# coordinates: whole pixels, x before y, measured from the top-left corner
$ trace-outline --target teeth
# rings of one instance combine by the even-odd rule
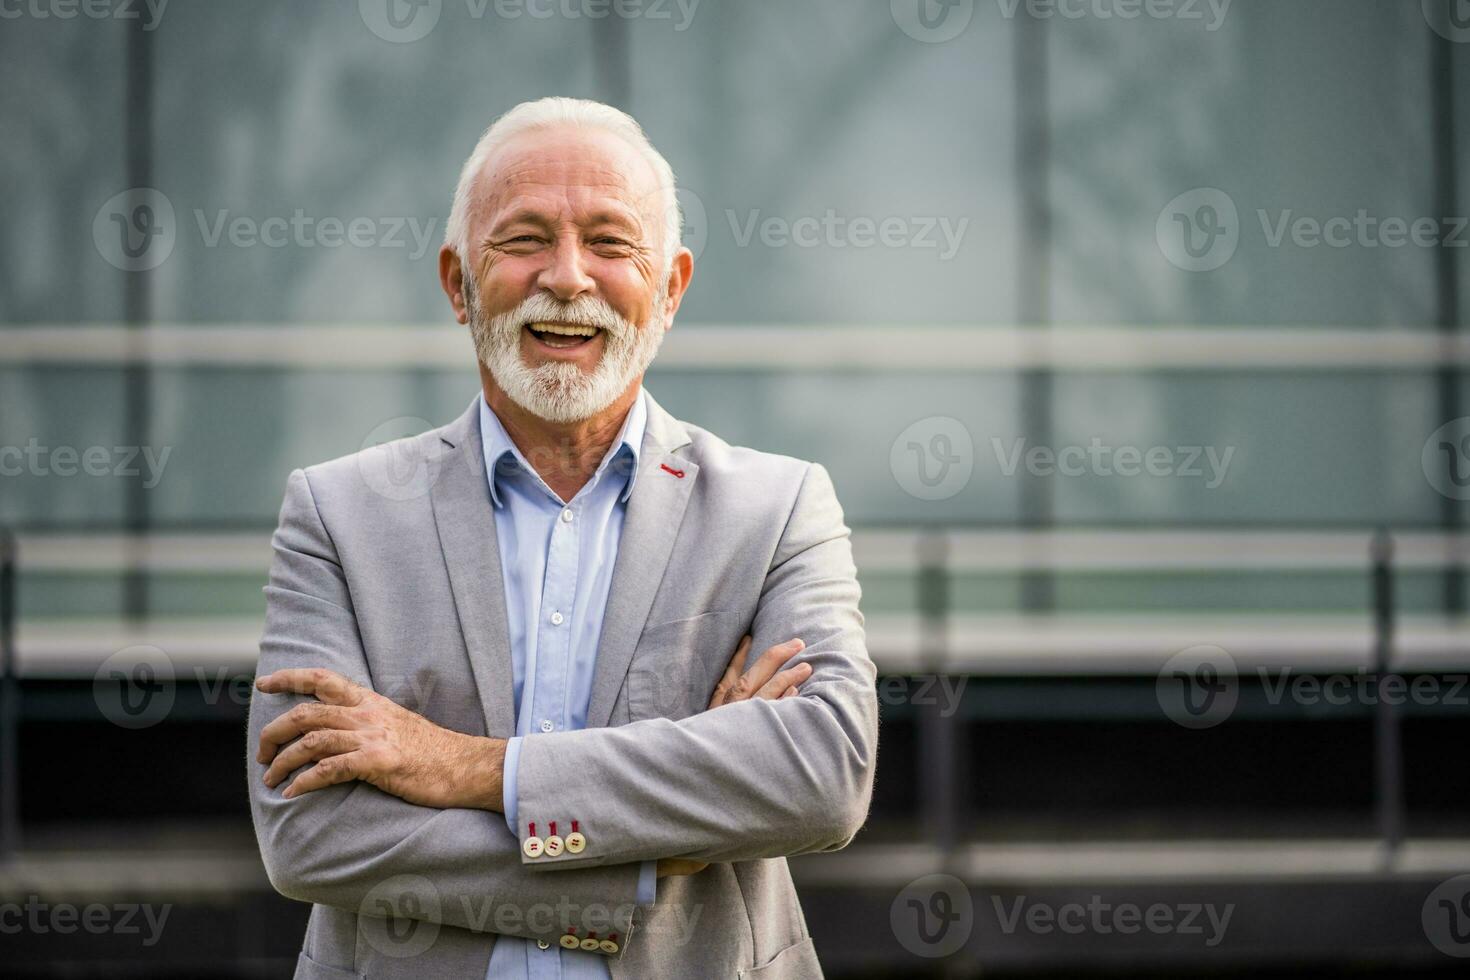
[[[537,322],[530,324],[530,329],[537,332],[549,333],[573,336],[590,337],[595,335],[597,328],[585,325],[577,325],[557,323]]]

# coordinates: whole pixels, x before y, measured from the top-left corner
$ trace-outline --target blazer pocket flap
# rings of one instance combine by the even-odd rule
[[[697,630],[702,626],[727,616],[727,610],[720,609],[706,612],[698,615],[646,625],[640,634],[640,643],[652,637],[660,637],[671,634],[682,635],[687,632]]]
[[[740,973],[739,977],[745,980],[815,980],[820,980],[822,973],[812,940],[807,938],[782,950],[766,964]]]
[[[646,628],[641,635],[631,662],[627,682],[628,705],[633,720],[660,717],[678,719],[704,711],[714,687],[734,653],[737,642],[728,640],[733,618],[726,610],[716,610],[688,618],[660,623]]]

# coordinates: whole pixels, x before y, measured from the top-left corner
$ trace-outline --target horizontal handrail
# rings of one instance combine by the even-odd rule
[[[917,370],[943,372],[1040,370],[1078,372],[1155,371],[1418,370],[1470,366],[1470,336],[1396,326],[1369,328],[1322,326],[1093,326],[794,324],[689,324],[670,333],[653,367],[653,377],[666,370],[733,371]],[[473,376],[473,353],[465,328],[451,325],[380,325],[178,324],[131,327],[118,324],[49,324],[0,327],[0,364],[204,366],[223,369],[461,370]]]
[[[1274,528],[1145,530],[1089,529],[1049,530],[996,530],[883,528],[859,527],[853,533],[855,559],[860,572],[910,572],[936,564],[953,572],[1180,570],[1368,570],[1372,531],[1296,531]],[[32,533],[19,535],[19,559],[22,569],[38,571],[175,571],[263,573],[271,559],[269,532],[224,532],[157,531],[145,533]],[[1394,534],[1394,567],[1399,571],[1445,569],[1470,563],[1470,534],[1426,531]],[[924,555],[923,543],[936,539],[944,541],[943,557],[936,562]]]
[[[869,652],[883,674],[949,673],[979,676],[1154,676],[1172,655],[1193,646],[1210,645],[1225,649],[1241,671],[1290,669],[1299,672],[1358,672],[1372,669],[1376,635],[1370,614],[1365,613],[1336,615],[1182,614],[951,614],[936,625],[917,614],[869,614],[865,619]],[[196,669],[247,674],[254,670],[264,618],[250,616],[160,617],[140,621],[121,618],[26,618],[19,623],[16,648],[20,677],[87,678],[114,652],[137,644],[158,647],[188,676]],[[1395,634],[1392,664],[1397,671],[1470,671],[1470,617],[1402,616]]]

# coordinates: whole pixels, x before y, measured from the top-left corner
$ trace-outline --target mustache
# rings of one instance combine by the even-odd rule
[[[588,326],[606,331],[610,336],[620,339],[631,335],[636,328],[613,309],[605,300],[590,296],[583,296],[569,302],[558,300],[543,292],[529,297],[512,310],[499,314],[492,319],[492,330],[517,333],[524,324],[535,322],[557,322]]]

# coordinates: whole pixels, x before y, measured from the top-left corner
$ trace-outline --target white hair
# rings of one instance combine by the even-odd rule
[[[681,240],[682,220],[676,196],[675,174],[667,161],[650,143],[639,124],[628,114],[611,106],[595,101],[562,97],[548,97],[518,104],[498,118],[483,134],[462,168],[446,227],[445,244],[456,251],[463,263],[470,263],[468,215],[475,183],[491,155],[515,136],[529,131],[563,125],[601,128],[620,136],[636,149],[652,166],[659,184],[660,208],[663,215],[663,259],[666,266],[671,262]]]

